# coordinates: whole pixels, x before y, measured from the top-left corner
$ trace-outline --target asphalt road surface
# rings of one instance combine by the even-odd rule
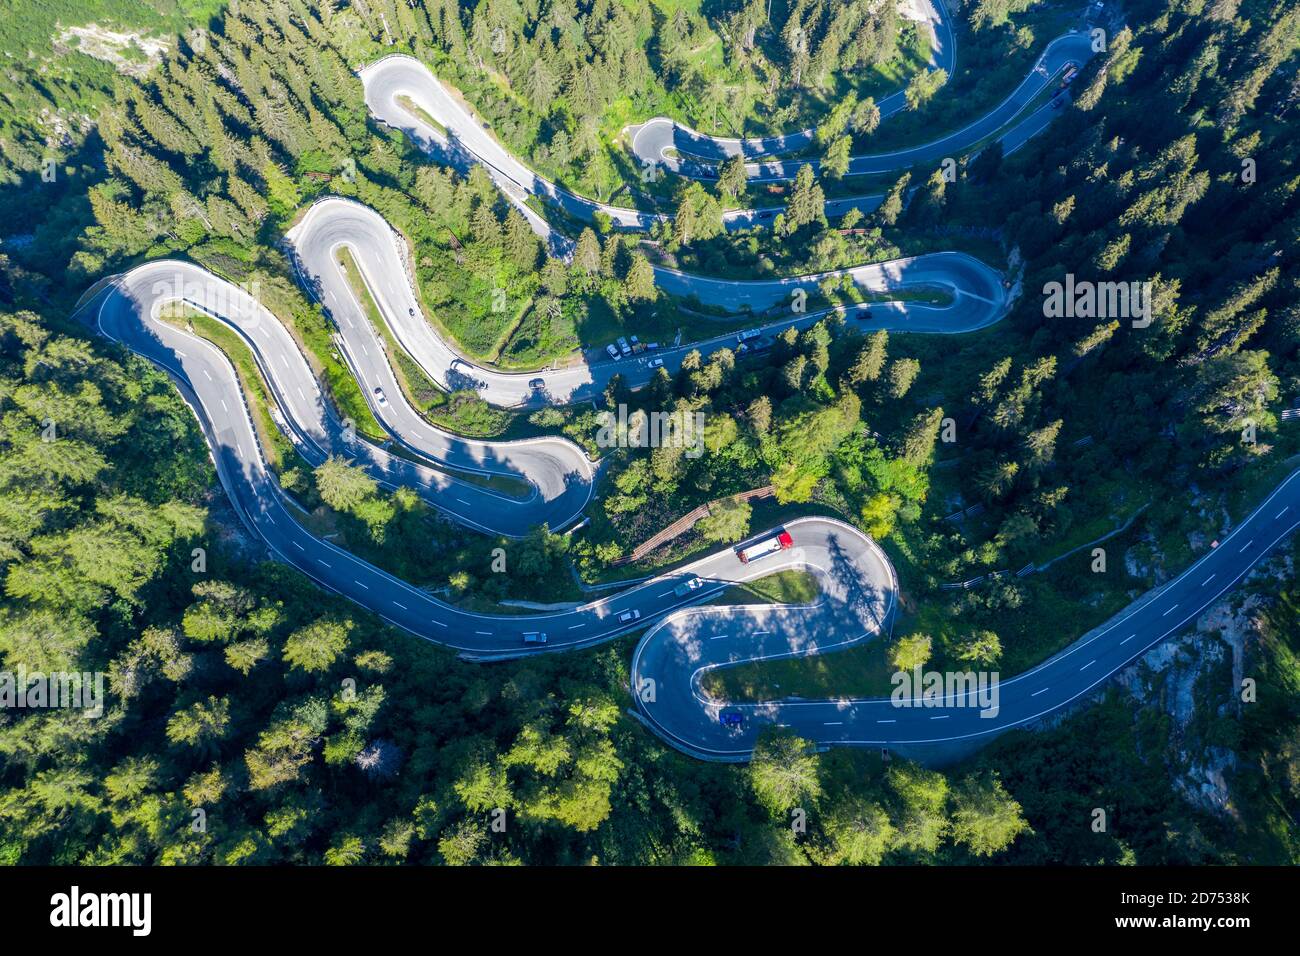
[[[894,699],[777,700],[737,704],[711,699],[701,688],[701,677],[711,669],[757,660],[811,655],[859,643],[883,628],[894,597],[887,558],[858,543],[854,529],[828,529],[812,563],[824,589],[820,604],[811,608],[768,607],[761,610],[726,608],[691,609],[668,616],[647,632],[634,653],[632,687],[654,687],[655,700],[637,695],[637,711],[661,737],[678,748],[705,759],[746,760],[761,730],[774,724],[786,727],[823,747],[842,745],[892,748],[904,753],[924,754],[954,743],[982,741],[1055,712],[1096,688],[1161,641],[1178,633],[1232,588],[1300,524],[1300,472],[1295,472],[1221,542],[1181,575],[1148,594],[1086,638],[1075,642],[1036,668],[1002,681],[982,698],[970,684],[949,689],[927,701],[919,688]],[[741,715],[738,726],[725,726],[720,718],[724,712]],[[784,563],[773,556],[769,571]]]
[[[223,484],[238,512],[274,553],[318,582],[413,634],[458,650],[470,660],[497,660],[584,647],[651,625],[633,655],[632,686],[638,715],[671,745],[705,759],[746,760],[762,728],[778,723],[819,744],[914,748],[984,738],[1048,714],[1075,700],[1204,611],[1300,524],[1300,472],[1292,475],[1236,530],[1183,575],[1153,592],[1096,634],[1073,644],[1037,668],[999,684],[994,705],[967,688],[935,699],[727,702],[712,700],[701,689],[700,676],[709,670],[749,661],[824,653],[873,639],[889,628],[899,588],[891,562],[873,541],[851,526],[826,518],[803,518],[785,525],[793,546],[745,564],[730,547],[574,610],[515,616],[477,614],[450,606],[305,530],[298,506],[282,491],[268,467],[233,367],[219,349],[184,328],[184,316],[163,310],[196,309],[231,327],[251,349],[276,403],[277,423],[310,464],[336,453],[352,458],[389,486],[408,485],[461,522],[484,531],[519,535],[535,524],[565,525],[588,505],[597,469],[576,446],[559,438],[507,443],[470,441],[432,427],[407,405],[391,371],[384,339],[370,323],[338,263],[340,249],[350,250],[392,336],[431,377],[450,388],[471,384],[499,404],[573,400],[593,396],[616,370],[636,384],[650,376],[642,358],[548,372],[544,397],[528,387],[528,377],[475,368],[435,335],[422,317],[407,273],[405,244],[373,209],[333,198],[315,205],[289,235],[301,279],[323,303],[337,327],[337,342],[381,423],[403,455],[356,439],[330,409],[290,331],[249,294],[188,263],[151,262],[119,277],[92,301],[100,330],[168,371],[201,423]],[[900,306],[854,317],[865,324],[949,332],[980,328],[1000,318],[1006,304],[999,276],[977,261],[954,253],[851,269],[855,280],[872,287],[943,286],[954,296],[950,308]],[[813,606],[699,606],[736,584],[787,569],[803,569],[816,576],[822,592]],[[769,307],[817,276],[771,282],[728,282],[663,271],[671,290],[710,301]],[[471,161],[499,163],[521,202],[546,187],[492,142],[470,118]],[[366,95],[391,106],[411,93],[388,78],[416,76],[398,57],[372,67]],[[431,116],[471,115],[435,82],[416,88]],[[514,476],[532,490],[515,498],[490,489],[468,475]],[[1022,137],[1042,129],[1055,114],[1046,107],[1019,124]],[[671,369],[681,362],[679,351],[662,353]],[[812,323],[817,315],[788,318],[789,323]],[[551,235],[544,222],[531,215],[541,234]]]
[[[1005,154],[1010,154],[1046,125],[1040,110],[1021,116],[1034,101],[1057,82],[1068,66],[1080,67],[1095,55],[1090,34],[1072,31],[1052,40],[1018,87],[995,108],[959,130],[924,144],[891,152],[851,157],[846,175],[884,174],[958,158],[987,141],[1000,140]],[[720,160],[738,153],[757,159],[745,165],[749,182],[780,182],[794,179],[802,165],[811,165],[815,173],[820,173],[820,160],[781,160],[772,156],[806,147],[815,139],[813,130],[764,139],[742,141],[706,136],[665,117],[658,117],[630,129],[632,151],[643,167],[653,164],[685,176],[702,179],[717,178]],[[934,19],[931,34],[937,44],[935,54],[951,77],[955,63],[955,43],[943,4],[926,4]],[[880,105],[882,122],[905,107],[901,92],[882,99]],[[869,196],[851,202],[869,212]],[[1069,92],[1058,93],[1057,105],[1062,106]]]

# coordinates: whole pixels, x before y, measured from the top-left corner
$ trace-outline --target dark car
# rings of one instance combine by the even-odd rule
[[[529,388],[533,390],[542,390],[545,386],[544,380],[541,378],[536,378],[529,381]]]
[[[734,728],[742,726],[744,718],[742,714],[736,711],[729,710],[725,710],[719,713],[719,719],[722,726]]]

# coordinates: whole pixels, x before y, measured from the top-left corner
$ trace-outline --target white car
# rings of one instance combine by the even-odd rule
[[[653,358],[647,363],[649,368],[654,369],[660,368],[664,366],[664,360],[661,358]]]
[[[636,609],[630,609],[621,613],[618,619],[620,623],[625,623],[637,620],[641,618],[641,612]]]
[[[386,407],[388,404],[385,394],[382,387],[376,386],[374,389],[374,394],[377,404],[381,407]]]
[[[674,594],[678,596],[683,596],[703,586],[704,581],[697,577],[693,577],[674,587]]]
[[[606,351],[614,361],[620,360],[622,356],[618,349],[612,344],[606,345]]]

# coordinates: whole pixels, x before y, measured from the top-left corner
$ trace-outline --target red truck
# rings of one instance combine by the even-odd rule
[[[789,533],[783,530],[777,535],[736,550],[737,557],[743,563],[748,563],[772,553],[792,547],[793,542]]]

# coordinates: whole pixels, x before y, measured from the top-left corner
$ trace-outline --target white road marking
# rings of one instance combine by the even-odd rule
[[[1085,670],[1097,661],[1093,659],[1086,664],[1081,667],[1080,670],[1081,671]]]
[[[1162,614],[1162,617],[1166,617],[1180,606],[1177,604],[1172,605],[1167,611]]]
[[[929,718],[932,720],[936,720],[949,719],[950,715],[940,715],[938,716],[933,716]]]
[[[1240,550],[1239,548],[1239,553],[1241,553],[1248,549],[1253,543],[1253,539],[1249,540]]]
[[[1046,687],[1030,695],[1031,697],[1035,697],[1040,695],[1046,692],[1049,688]]]
[[[358,580],[354,578],[354,584],[358,584],[357,585],[368,590],[370,589],[369,586]]]
[[[1289,510],[1289,506],[1285,507],[1275,515],[1275,520],[1279,518]]]
[[[1208,585],[1217,575],[1213,573],[1203,581],[1201,586]]]
[[[475,632],[476,634],[490,636],[492,632],[479,630]]]
[[[332,567],[330,565],[322,559],[317,559],[319,563],[323,565],[328,568],[328,567]]]
[[[206,368],[204,367],[203,372],[208,381],[212,381],[212,377]]]
[[[879,724],[891,724],[898,722],[894,719],[883,719],[875,721]]]
[[[573,629],[577,629],[585,626],[585,622],[569,626],[568,629],[572,630]]]
[[[406,606],[397,601],[393,601],[394,605],[404,610],[410,610]]]
[[[305,551],[305,549],[302,544],[295,540],[293,544],[301,550]]]
[[[1119,643],[1121,646],[1136,637],[1136,634],[1132,634]]]
[[[841,722],[824,722],[823,726],[842,726],[844,722],[840,721]]]

